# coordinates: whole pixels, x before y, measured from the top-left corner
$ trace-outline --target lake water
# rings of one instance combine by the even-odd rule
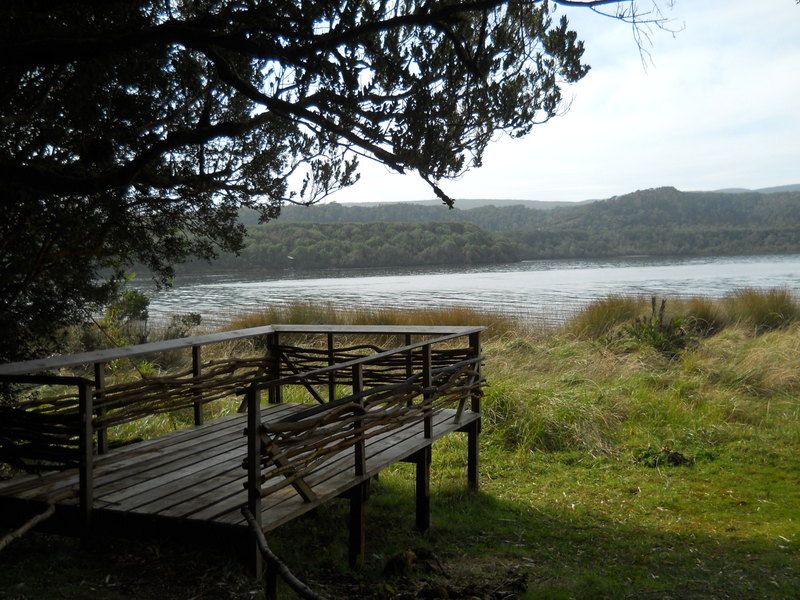
[[[234,272],[178,277],[172,289],[151,293],[150,317],[158,321],[173,313],[199,312],[207,323],[218,323],[238,314],[270,306],[302,301],[329,303],[341,308],[370,307],[398,307],[407,308],[453,306],[475,307],[510,313],[545,322],[560,322],[592,300],[613,294],[675,297],[694,295],[720,297],[736,289],[747,287],[785,287],[800,295],[800,255],[690,258],[625,258],[606,260],[562,260],[528,261],[509,264],[456,268],[344,270],[340,271],[264,273]],[[143,281],[138,284],[148,290]]]

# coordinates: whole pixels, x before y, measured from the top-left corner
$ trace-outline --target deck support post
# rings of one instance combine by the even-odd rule
[[[480,420],[477,420],[469,425],[467,430],[468,440],[467,474],[469,491],[477,491],[479,488],[479,454]]]
[[[348,557],[350,567],[354,569],[362,567],[365,554],[366,546],[366,502],[368,494],[368,482],[365,481],[352,488],[349,493],[350,504],[349,525],[349,540]]]
[[[428,390],[432,385],[432,349],[430,344],[426,344],[422,349],[422,383],[423,387],[426,391],[423,392],[424,418],[423,428],[425,438],[431,438],[433,434],[433,425],[431,411],[432,394]]]
[[[335,352],[334,333],[328,333],[327,335],[328,365],[331,366],[335,364]],[[328,376],[328,401],[333,402],[336,398],[336,371],[331,371]]]
[[[262,526],[261,496],[261,439],[259,433],[261,422],[260,402],[261,398],[260,390],[252,388],[246,392],[247,410],[247,474],[248,508],[254,517],[255,521],[259,528]],[[255,555],[254,560],[254,573],[256,577],[262,577],[264,567],[262,555],[256,542],[254,546]]]
[[[475,491],[479,490],[479,441],[481,430],[481,419],[479,418],[470,424],[467,430],[468,440],[468,455],[467,466],[468,486],[470,490]],[[470,334],[469,339],[470,347],[473,358],[480,358],[482,355],[480,332]],[[482,391],[478,389],[471,394],[471,410],[476,413],[480,414],[482,409],[481,405]],[[474,367],[479,378],[481,375],[481,362],[477,362]]]
[[[430,527],[430,468],[432,460],[432,450],[431,446],[427,446],[417,452],[412,458],[416,467],[416,484],[415,488],[416,504],[416,526],[418,530],[423,533],[427,532]]]
[[[279,341],[279,335],[276,331],[266,336],[268,359],[268,371],[270,380],[278,380],[281,376],[281,363]],[[282,403],[282,389],[280,385],[273,385],[269,387],[268,403],[273,404]]]
[[[195,378],[200,377],[202,373],[202,346],[196,345],[192,347],[192,376]],[[197,426],[202,425],[204,421],[203,410],[203,406],[200,400],[200,394],[197,392],[197,398],[194,402],[193,406],[194,414],[194,424]]]
[[[98,392],[98,399],[102,397],[101,391],[105,386],[105,377],[104,370],[105,364],[100,362],[101,363],[94,363],[94,384],[95,388]],[[100,455],[105,454],[107,447],[107,428],[102,428],[97,433],[97,450]],[[97,410],[98,417],[104,415],[106,411],[105,407],[100,407]]]
[[[88,381],[83,381],[78,384],[80,422],[79,443],[80,462],[79,467],[79,486],[80,508],[82,523],[82,537],[85,542],[91,537],[93,501],[93,409],[92,383]]]

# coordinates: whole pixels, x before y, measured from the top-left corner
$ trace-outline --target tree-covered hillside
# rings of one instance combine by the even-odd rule
[[[557,208],[547,213],[547,225],[555,227],[575,227],[588,230],[621,228],[625,227],[708,228],[755,228],[785,226],[800,226],[800,193],[794,192],[767,194],[755,192],[731,193],[707,192],[681,192],[671,186],[641,191],[584,205]]]
[[[800,252],[800,193],[720,193],[684,192],[668,187],[641,191],[585,205],[555,209],[547,214],[540,226],[514,232],[513,237],[523,258],[577,257],[636,255],[714,255],[760,253],[787,253]]]
[[[519,260],[514,244],[501,236],[485,231],[474,225],[461,223],[346,223],[342,224],[277,223],[249,227],[247,246],[238,258],[228,254],[214,263],[217,268],[268,269],[357,268],[361,267],[451,264],[463,265],[508,262]]]
[[[363,207],[332,204],[309,207],[289,207],[273,224],[249,226],[249,241],[240,258],[227,255],[213,265],[218,268],[299,269],[380,266],[414,266],[440,264],[480,264],[528,259],[606,257],[636,255],[717,255],[800,252],[800,192],[683,192],[667,187],[634,192],[605,200],[541,210],[522,206],[484,206],[467,210],[403,203]]]
[[[441,204],[431,206],[409,202],[405,203],[390,203],[373,206],[344,205],[335,203],[307,207],[301,206],[288,206],[283,209],[280,216],[275,222],[279,224],[296,223],[473,223],[488,231],[503,231],[542,224],[545,214],[556,209],[532,209],[522,205],[496,207],[491,205],[464,210],[459,208],[449,209]],[[242,222],[247,225],[257,224],[257,214],[252,211],[242,212]]]

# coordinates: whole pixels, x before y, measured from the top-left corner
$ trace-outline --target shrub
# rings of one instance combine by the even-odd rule
[[[657,298],[652,296],[651,301],[652,312],[649,318],[640,317],[635,319],[633,323],[624,328],[624,332],[639,343],[652,347],[659,352],[670,357],[675,357],[696,339],[691,325],[688,319],[682,316],[675,316],[669,319],[665,318],[666,300],[663,298],[657,311]]]

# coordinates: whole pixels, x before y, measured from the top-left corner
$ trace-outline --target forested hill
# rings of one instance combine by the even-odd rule
[[[239,257],[223,256],[215,263],[215,267],[227,269],[281,269],[358,268],[377,266],[420,266],[444,264],[463,265],[511,262],[519,259],[516,245],[505,237],[484,230],[472,224],[454,223],[349,223],[343,224],[274,223],[250,227],[247,246]]]
[[[365,207],[330,204],[307,208],[287,207],[279,219],[266,225],[250,225],[248,244],[240,257],[225,256],[215,263],[214,268],[296,269],[448,264],[475,264],[549,258],[583,258],[640,255],[723,255],[769,253],[800,253],[800,192],[683,192],[667,187],[636,192],[600,201],[541,210],[520,206],[486,206],[465,210],[406,203]]]
[[[556,209],[532,209],[522,205],[496,207],[491,205],[464,210],[457,208],[451,210],[442,204],[426,205],[408,202],[406,203],[390,203],[372,206],[345,205],[334,203],[303,207],[290,205],[284,207],[277,223],[428,223],[436,222],[445,223],[473,223],[488,231],[503,231],[528,226],[535,226],[541,223],[544,215]],[[256,215],[252,212],[245,214],[242,220],[246,225],[256,224]]]
[[[641,191],[585,205],[555,209],[547,213],[539,227],[525,228],[513,234],[522,258],[599,257],[634,255],[724,255],[758,253],[800,253],[800,192],[763,193],[753,192],[726,193],[716,192],[681,192],[673,188],[659,188]]]
[[[696,226],[700,220],[710,226],[761,227],[765,226],[800,225],[800,191],[767,193],[743,191],[729,192],[681,192],[669,186],[636,192],[604,200],[566,205],[560,204],[548,209],[537,209],[522,205],[500,207],[489,205],[464,210],[457,207],[451,210],[442,205],[434,206],[411,203],[391,203],[369,206],[345,205],[334,203],[306,207],[286,206],[276,223],[348,223],[391,222],[395,223],[458,222],[474,223],[484,229],[492,231],[506,231],[535,227],[590,227],[617,228],[625,226],[658,226],[673,227]],[[245,224],[254,224],[253,218],[245,218]]]
[[[681,192],[671,187],[665,187],[640,191],[606,200],[578,206],[556,208],[547,213],[545,222],[550,226],[592,229],[604,229],[634,227],[694,228],[698,227],[721,228],[735,227],[750,228],[800,226],[800,192],[788,192],[767,194],[756,192],[725,193],[719,192]]]

